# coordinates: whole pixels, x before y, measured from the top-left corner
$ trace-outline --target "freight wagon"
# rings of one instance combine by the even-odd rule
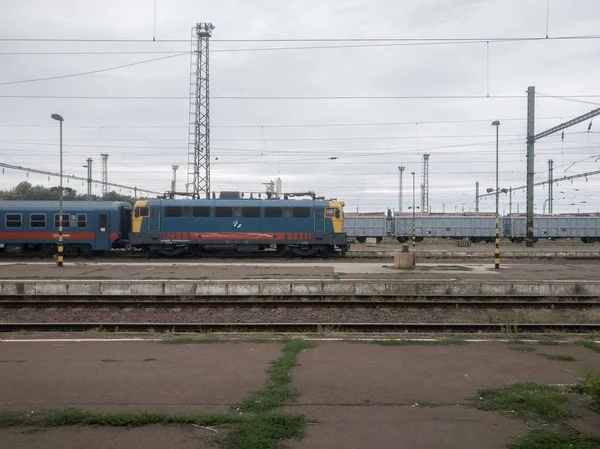
[[[491,215],[416,215],[415,220],[415,235],[418,241],[427,237],[457,239],[469,238],[474,242],[493,242],[495,238],[495,217]],[[600,216],[571,215],[559,216],[534,216],[534,236],[536,240],[540,238],[556,239],[577,238],[586,243],[600,242]],[[413,217],[408,216],[345,216],[344,228],[348,236],[360,242],[364,242],[369,237],[373,237],[380,241],[385,236],[391,236],[402,242],[408,241],[412,237]],[[500,217],[500,236],[516,243],[524,241],[526,234],[526,218],[522,216]]]

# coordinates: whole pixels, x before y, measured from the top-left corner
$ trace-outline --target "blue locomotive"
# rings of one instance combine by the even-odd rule
[[[132,210],[131,205],[125,202],[64,201],[63,206],[63,234],[65,253],[82,255],[126,247],[131,228]],[[0,201],[0,252],[16,254],[31,252],[54,254],[57,248],[59,219],[59,201]]]
[[[133,210],[133,227],[129,242],[133,247],[166,255],[175,255],[187,252],[199,254],[205,251],[229,249],[241,252],[254,252],[274,247],[280,254],[326,256],[338,249],[344,253],[348,248],[344,231],[343,202],[316,199],[304,200],[272,199],[208,199],[192,200],[162,199],[137,201]]]

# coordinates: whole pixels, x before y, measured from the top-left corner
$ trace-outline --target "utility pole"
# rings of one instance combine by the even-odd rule
[[[531,86],[528,89],[528,103],[527,126],[527,235],[526,240],[528,248],[533,246],[533,212],[534,206],[533,202],[534,192],[534,149],[535,141],[552,134],[594,117],[600,114],[600,108],[596,109],[535,135],[534,130],[535,87]]]
[[[179,165],[172,165],[173,173],[173,177],[171,185],[171,191],[173,195],[176,191],[176,173],[179,168]]]
[[[509,189],[509,216],[512,212],[512,192],[513,190],[511,186]]]
[[[480,185],[478,181],[476,183],[476,195],[475,208],[475,212],[479,212],[479,187]]]
[[[188,177],[187,182],[193,184],[193,198],[197,199],[203,196],[210,198],[210,123],[209,92],[209,42],[214,26],[210,23],[199,23],[191,30],[191,54],[190,87],[188,156]]]
[[[553,164],[554,162],[552,159],[548,160],[549,172],[549,176],[548,183],[549,187],[548,192],[548,213],[551,214],[553,213]]]
[[[403,171],[405,170],[405,166],[400,166],[398,167],[399,171],[399,206],[398,210],[400,214],[403,210]]]
[[[534,205],[534,145],[535,141],[534,137],[535,133],[535,86],[529,86],[527,92],[528,96],[527,103],[527,182],[526,205],[526,247],[533,247]]]
[[[109,155],[105,153],[103,153],[102,155],[101,153],[102,161],[102,200],[107,194],[108,183],[107,166],[107,160]]]
[[[412,177],[413,191],[412,217],[412,245],[414,249],[416,245],[416,220],[415,213],[416,215],[415,206],[415,172],[411,172]]]
[[[429,158],[430,154],[423,154],[422,182],[421,187],[421,212],[427,213],[429,210]]]
[[[87,164],[82,167],[87,168],[87,193],[88,197],[91,197],[92,185],[92,158],[87,158]]]

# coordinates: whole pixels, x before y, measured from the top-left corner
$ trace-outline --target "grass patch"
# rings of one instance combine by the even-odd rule
[[[551,360],[560,361],[566,361],[573,362],[578,360],[572,356],[568,355],[560,354],[539,354]]]
[[[531,382],[525,382],[511,385],[501,388],[480,390],[472,400],[475,407],[482,410],[490,410],[502,412],[508,415],[531,420],[555,423],[574,416],[564,406],[568,398],[567,393],[562,389]]]
[[[526,344],[513,344],[510,348],[510,349],[521,352],[536,352],[537,348],[535,346]]]
[[[280,406],[286,401],[294,400],[299,394],[298,390],[291,385],[290,369],[297,364],[297,355],[303,350],[313,346],[312,342],[303,340],[291,340],[285,344],[283,356],[279,359],[272,363],[268,371],[269,377],[265,386],[264,390],[257,392],[252,395],[241,404],[240,409],[243,411],[261,412],[271,410]]]
[[[567,343],[550,340],[538,340],[536,344],[542,346],[567,346]]]
[[[577,344],[585,348],[590,349],[596,352],[600,353],[600,344],[595,342],[589,341],[579,341],[581,342],[577,342]]]
[[[0,412],[0,428],[29,426],[34,427],[54,427],[80,425],[97,426],[136,427],[157,424],[192,424],[210,426],[240,422],[244,419],[240,415],[226,414],[178,413],[179,414],[138,412],[116,413],[107,413],[84,411],[76,409],[61,409],[36,412]]]
[[[264,413],[260,413],[255,416],[241,423],[231,432],[226,436],[222,446],[227,449],[276,449],[284,447],[280,440],[285,439],[300,438],[303,434],[306,423],[305,417],[301,415]]]
[[[466,340],[455,338],[441,338],[443,339],[427,340],[413,340],[409,339],[391,340],[374,340],[370,343],[376,344],[382,346],[436,346],[459,345],[466,344]]]
[[[590,397],[591,401],[591,408],[596,411],[600,413],[600,373],[589,373],[587,376],[579,381],[579,385],[572,390],[577,393],[586,395]]]
[[[596,438],[587,437],[577,434],[564,434],[553,432],[546,430],[534,430],[518,441],[508,445],[508,449],[594,449],[600,448],[600,439]]]

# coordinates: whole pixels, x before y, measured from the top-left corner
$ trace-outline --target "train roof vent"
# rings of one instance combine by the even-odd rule
[[[225,199],[229,200],[234,199],[240,199],[241,197],[240,192],[238,191],[223,191],[225,192],[220,192],[219,197],[219,199]]]

